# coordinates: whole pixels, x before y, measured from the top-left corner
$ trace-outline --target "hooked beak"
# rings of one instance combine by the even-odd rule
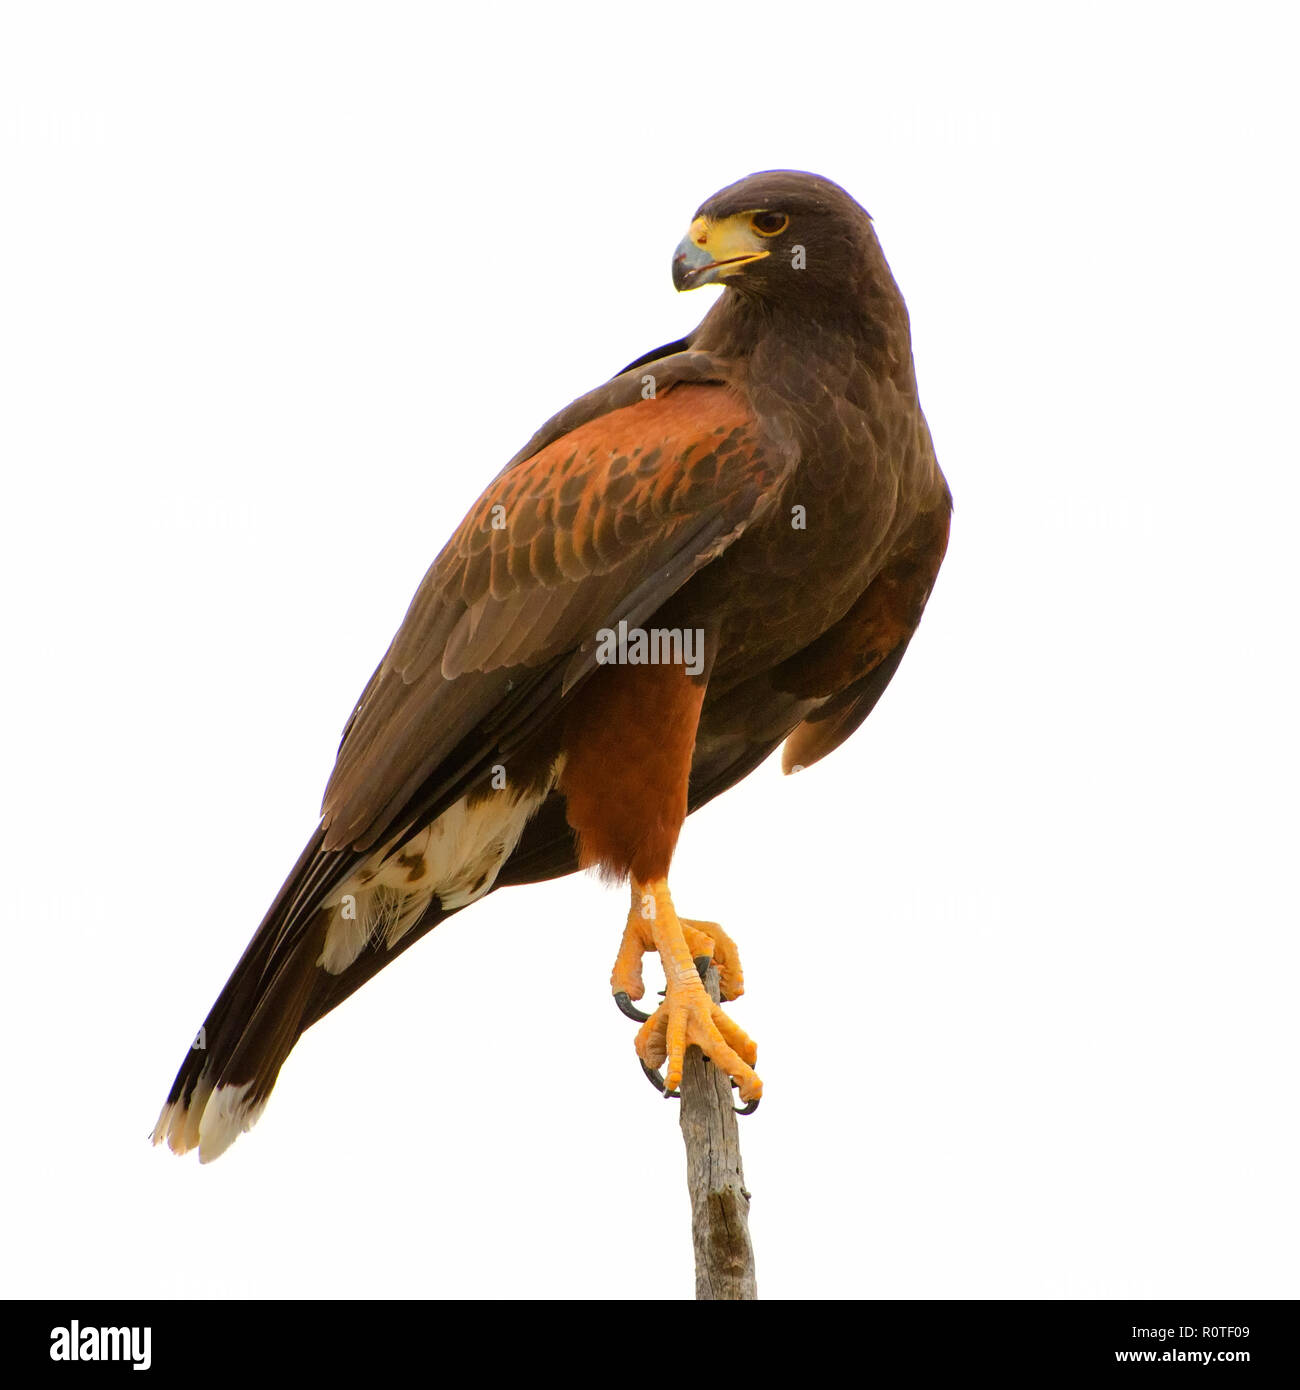
[[[672,269],[674,286],[680,292],[722,280],[736,273],[746,264],[766,257],[771,253],[764,248],[750,226],[748,216],[735,216],[716,222],[702,216],[696,218],[675,251]]]

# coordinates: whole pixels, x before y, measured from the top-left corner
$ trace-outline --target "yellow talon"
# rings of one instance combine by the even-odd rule
[[[710,955],[718,965],[722,992],[728,1000],[743,992],[743,979],[735,944],[716,924],[678,919],[665,879],[643,884],[633,883],[633,901],[611,981],[614,990],[636,1000],[644,994],[640,957],[649,949],[658,950],[668,983],[664,1001],[638,1033],[635,1042],[638,1055],[652,1069],[667,1063],[664,1085],[670,1092],[680,1085],[686,1048],[694,1044],[735,1081],[745,1102],[757,1100],[762,1095],[762,1082],[752,1069],[758,1052],[755,1042],[709,997],[695,967],[694,956]]]

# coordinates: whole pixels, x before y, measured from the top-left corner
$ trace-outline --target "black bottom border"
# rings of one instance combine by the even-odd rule
[[[727,1314],[722,1306],[673,1302],[597,1305],[585,1302],[269,1301],[143,1301],[58,1299],[7,1302],[3,1310],[8,1366],[42,1378],[142,1372],[204,1383],[269,1368],[301,1374],[318,1369],[337,1374],[419,1368],[435,1373],[468,1356],[496,1376],[515,1364],[529,1372],[630,1374],[670,1346],[716,1365],[709,1373],[726,1375],[721,1359],[742,1375],[750,1358],[788,1349],[833,1375],[826,1358],[847,1359],[848,1373],[870,1376],[889,1367],[917,1373],[954,1372],[1053,1380],[1058,1373],[1110,1368],[1131,1375],[1146,1367],[1176,1364],[1235,1370],[1292,1365],[1297,1300],[768,1302]],[[725,1341],[699,1341],[707,1333],[723,1334]]]

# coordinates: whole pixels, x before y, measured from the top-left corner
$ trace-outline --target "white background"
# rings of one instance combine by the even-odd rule
[[[645,1085],[607,987],[625,901],[586,877],[497,894],[438,931],[303,1038],[259,1127],[211,1167],[150,1148],[146,1137],[188,1042],[311,830],[342,724],[429,562],[482,487],[546,416],[642,352],[691,328],[717,291],[673,295],[669,256],[701,200],[761,167],[804,167],[839,180],[869,209],[911,310],[922,398],[956,502],[951,549],[920,632],[879,710],[831,761],[790,780],[772,762],[686,825],[672,881],[683,912],[722,920],[742,946],[749,991],[733,1012],[759,1041],[765,1103],[742,1130],[761,1293],[768,1297],[1297,1297],[1295,795],[1296,246],[1294,41],[1285,7],[744,5],[556,6],[52,4],[7,6],[0,27],[0,440],[4,469],[4,621],[3,1292],[21,1295],[691,1297],[689,1218],[677,1114]]]

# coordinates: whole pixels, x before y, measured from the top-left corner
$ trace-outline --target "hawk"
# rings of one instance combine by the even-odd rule
[[[671,861],[684,818],[742,779],[782,743],[785,772],[806,768],[837,748],[869,715],[897,668],[921,617],[947,546],[951,501],[918,399],[907,312],[867,214],[839,185],[805,172],[767,171],[734,182],[700,206],[671,264],[677,290],[718,283],[725,291],[689,336],[650,352],[552,417],[491,482],[433,563],[346,725],[317,827],[206,1019],[172,1086],[152,1138],[206,1162],[220,1155],[261,1113],[284,1061],[302,1033],[447,917],[502,886],[533,883],[590,866],[630,887],[631,903],[610,984],[619,1005],[642,1020],[635,1051],[670,1091],[680,1082],[685,1048],[697,1043],[752,1108],[761,1094],[754,1043],[705,992],[696,959],[715,961],[724,1002],[743,992],[737,946],[718,925],[678,916],[668,884]],[[643,996],[642,956],[657,951],[667,979],[664,1001],[649,1018],[631,1006]]]

